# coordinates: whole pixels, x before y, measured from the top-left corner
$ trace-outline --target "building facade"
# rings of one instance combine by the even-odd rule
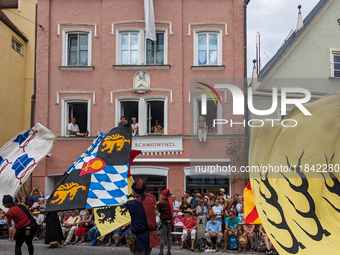
[[[205,143],[197,139],[197,118],[201,115],[202,91],[197,89],[198,81],[214,85],[217,81],[234,85],[244,91],[245,63],[245,2],[233,0],[197,1],[190,0],[180,1],[154,0],[155,25],[157,41],[153,42],[145,39],[145,22],[143,1],[127,0],[78,1],[80,0],[63,1],[40,0],[38,4],[38,21],[45,29],[38,29],[37,44],[37,91],[35,121],[47,126],[59,137],[50,157],[40,162],[33,174],[32,185],[39,188],[49,195],[60,176],[88,147],[98,131],[107,132],[118,124],[122,115],[128,120],[135,116],[139,125],[137,136],[133,137],[132,148],[142,150],[142,155],[136,158],[131,168],[131,172],[134,178],[144,178],[147,182],[149,191],[157,196],[163,188],[168,188],[179,197],[183,195],[184,191],[196,189],[214,191],[221,187],[227,188],[227,193],[243,193],[244,181],[240,179],[231,180],[230,175],[226,174],[221,177],[200,177],[199,173],[195,173],[193,163],[230,164],[239,166],[234,157],[226,154],[226,147],[238,132],[225,125],[218,126],[216,131],[211,130]],[[216,118],[233,118],[231,109],[232,95],[225,90],[217,90],[221,100],[219,104],[214,104],[215,97],[207,100],[208,112],[206,119],[210,127]],[[75,137],[68,134],[67,126],[72,116],[76,118],[81,132],[89,131],[89,137]],[[156,133],[153,129],[157,120],[163,129],[163,133]],[[237,115],[236,120],[244,118]],[[244,135],[244,128],[239,131]]]
[[[0,116],[3,121],[0,130],[0,147],[17,134],[23,130],[30,128],[31,104],[31,99],[34,89],[34,61],[35,39],[35,10],[36,0],[0,0],[0,54],[1,58],[0,69],[0,88],[2,92],[0,95]],[[27,19],[33,21],[28,23]]]
[[[264,116],[259,116],[254,114],[250,114],[250,119],[260,119],[265,117],[279,120],[283,118],[293,109],[295,105],[287,105],[286,114],[281,111],[281,88],[285,87],[289,89],[296,87],[306,89],[311,93],[311,97],[310,101],[314,101],[328,94],[339,90],[340,64],[340,43],[339,22],[337,17],[340,9],[340,2],[331,0],[321,0],[303,20],[301,11],[299,11],[298,18],[299,21],[296,29],[268,63],[263,68],[258,75],[254,71],[252,85],[254,98],[253,103],[255,108],[261,110],[267,110],[271,108],[273,103],[273,88],[278,88],[277,101],[277,108],[271,114]],[[287,98],[304,99],[305,93],[287,93]]]

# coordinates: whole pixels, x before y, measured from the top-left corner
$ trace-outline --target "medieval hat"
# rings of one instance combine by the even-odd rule
[[[132,184],[131,189],[132,187],[132,191],[133,190],[139,194],[141,194],[145,192],[146,188],[146,182],[144,180],[138,179]]]
[[[170,196],[170,192],[169,189],[165,189],[160,193],[163,194],[165,196],[169,197]]]
[[[4,194],[2,203],[5,204],[12,204],[13,202],[13,197],[10,195],[5,195]]]

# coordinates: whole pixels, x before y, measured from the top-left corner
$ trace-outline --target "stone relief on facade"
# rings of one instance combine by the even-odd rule
[[[150,91],[150,75],[145,71],[139,71],[135,73],[133,80],[133,89],[132,91],[136,93],[145,93]]]

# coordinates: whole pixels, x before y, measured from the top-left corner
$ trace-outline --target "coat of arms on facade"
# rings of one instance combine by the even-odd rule
[[[139,71],[135,73],[133,80],[133,90],[131,91],[138,93],[145,93],[150,91],[150,76],[147,72],[143,71]]]

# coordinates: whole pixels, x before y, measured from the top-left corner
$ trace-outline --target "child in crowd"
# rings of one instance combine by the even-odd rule
[[[6,230],[8,228],[7,219],[8,218],[6,218],[4,213],[0,213],[0,230]],[[1,232],[1,236],[2,238],[4,234],[2,233],[4,232]]]
[[[244,207],[242,204],[241,211],[239,214],[239,217],[241,221],[241,223],[245,223],[244,214]]]
[[[175,232],[183,232],[183,214],[182,212],[178,212],[175,219],[174,218],[175,226],[174,224],[175,230]],[[175,244],[179,244],[180,238],[181,238],[181,234],[178,234],[176,239]]]
[[[214,203],[214,205],[211,210],[211,214],[215,214],[217,215],[216,217],[216,221],[220,222],[222,227],[222,217],[224,213],[223,209],[224,208],[220,205],[219,200],[216,199]]]

